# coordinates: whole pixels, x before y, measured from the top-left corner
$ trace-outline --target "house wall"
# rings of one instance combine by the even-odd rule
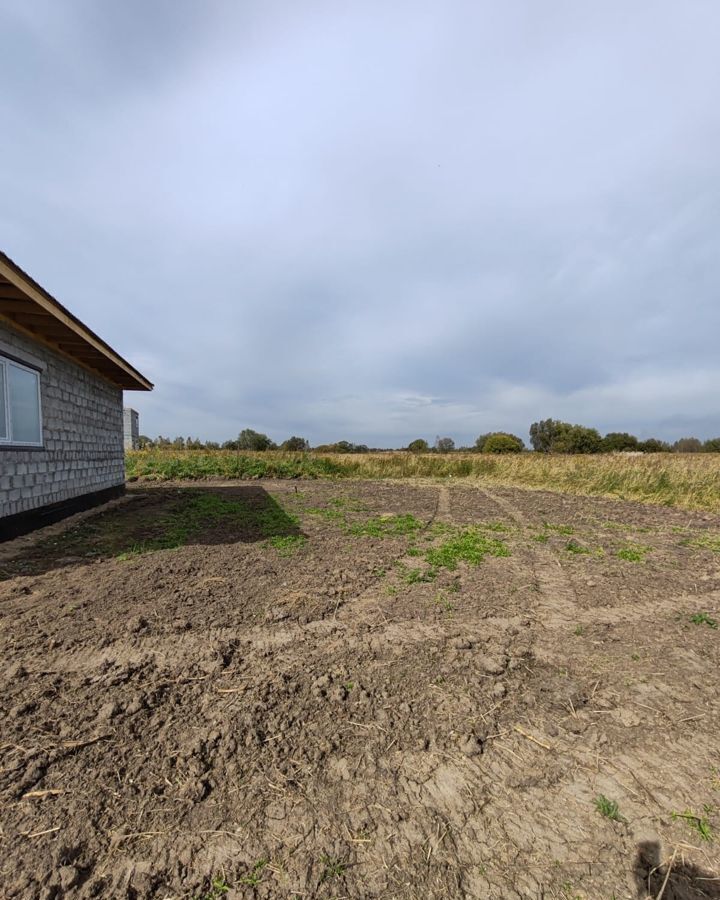
[[[137,411],[129,407],[125,407],[123,412],[124,422],[124,450],[135,450],[139,449],[139,415]]]
[[[31,366],[40,367],[41,397],[44,447],[35,449],[12,449],[0,444],[0,518],[31,511],[96,492],[121,488],[125,481],[123,442],[123,390],[0,322],[0,353],[11,355]]]

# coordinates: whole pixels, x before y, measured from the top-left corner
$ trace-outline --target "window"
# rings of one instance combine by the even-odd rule
[[[42,446],[42,429],[40,399],[40,381],[38,372],[13,360],[0,356],[0,445],[9,443],[36,446]]]

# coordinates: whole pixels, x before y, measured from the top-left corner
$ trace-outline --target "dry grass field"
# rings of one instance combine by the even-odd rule
[[[720,516],[715,513],[477,483],[318,479],[213,483],[135,483],[125,502],[0,547],[0,897],[38,900],[89,898],[218,900],[296,898],[646,900],[720,898]],[[691,491],[700,460],[643,460],[642,479],[671,472],[687,505],[710,503],[710,492]],[[537,461],[497,460],[496,477],[542,472]],[[571,475],[577,466],[620,467],[621,461],[539,461]],[[383,464],[369,456],[353,463],[368,466]]]

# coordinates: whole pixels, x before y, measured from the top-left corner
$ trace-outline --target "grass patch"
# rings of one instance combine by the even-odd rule
[[[348,527],[348,532],[354,535],[361,535],[377,537],[383,537],[390,536],[395,537],[415,534],[423,528],[423,524],[411,514],[393,515],[370,518],[364,522],[354,524]]]
[[[700,625],[704,624],[713,629],[718,629],[718,622],[714,619],[710,617],[708,613],[704,612],[699,612],[691,616],[690,620],[693,624]]]
[[[601,793],[594,801],[595,808],[602,816],[613,821],[624,822],[625,820],[620,814],[617,802],[608,798]]]
[[[620,559],[631,562],[643,562],[647,554],[652,551],[652,548],[644,545],[629,544],[617,551],[617,557]]]
[[[707,816],[699,816],[688,810],[683,813],[672,812],[671,817],[674,820],[681,819],[686,821],[691,828],[697,833],[700,839],[708,842],[713,840],[713,831]],[[706,814],[711,811],[711,807],[705,807]]]
[[[269,863],[269,859],[263,859],[256,861],[249,873],[239,879],[240,883],[246,885],[254,887],[261,883],[264,869]]]
[[[591,554],[591,550],[575,540],[571,540],[566,543],[564,548],[567,552],[576,555],[586,555]]]
[[[277,535],[270,538],[268,544],[276,549],[279,555],[283,557],[291,557],[307,543],[307,538],[301,534],[295,535]]]
[[[204,893],[196,896],[195,900],[221,900],[229,891],[231,886],[226,882],[224,878],[218,876],[213,879],[208,890]]]
[[[476,527],[470,527],[461,531],[454,536],[445,541],[438,548],[431,548],[426,551],[426,560],[433,569],[444,568],[456,570],[458,562],[462,561],[472,565],[479,565],[487,556],[500,557],[510,557],[510,552],[503,541],[493,538],[489,538]]]
[[[681,541],[684,545],[699,549],[705,549],[715,553],[720,553],[720,535],[703,535],[698,537]]]
[[[320,878],[321,883],[341,877],[347,869],[347,864],[339,858],[324,855],[321,859],[323,869]]]

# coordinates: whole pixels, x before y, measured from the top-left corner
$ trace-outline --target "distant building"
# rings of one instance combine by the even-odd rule
[[[139,415],[137,411],[129,407],[124,407],[123,412],[124,434],[124,450],[135,450],[139,449]]]
[[[152,383],[49,294],[7,256],[0,251],[0,540],[6,539],[120,495],[125,487],[123,436],[123,390],[152,390]]]

